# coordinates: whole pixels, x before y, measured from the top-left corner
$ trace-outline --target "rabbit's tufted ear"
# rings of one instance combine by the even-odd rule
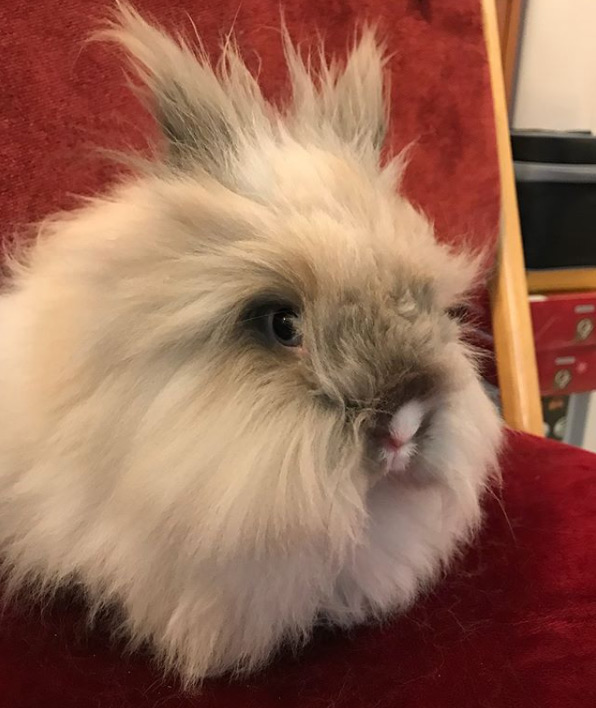
[[[284,117],[286,133],[301,141],[330,144],[347,143],[362,153],[371,152],[376,159],[385,135],[387,124],[386,86],[384,80],[385,55],[371,28],[365,27],[345,62],[325,59],[322,44],[319,48],[318,72],[312,69],[310,61],[304,62],[284,29],[284,42],[293,95],[293,102],[281,116],[265,100],[255,79],[242,60],[234,42],[228,37],[216,67],[210,62],[198,38],[195,51],[181,38],[174,39],[146,21],[128,3],[118,1],[114,22],[100,35],[115,41],[127,50],[137,73],[149,91],[150,104],[169,145],[170,162],[177,167],[200,166],[214,177],[226,182],[233,181],[234,159],[244,145],[266,137],[277,139],[281,137],[279,118]]]
[[[360,148],[372,147],[378,151],[382,146],[387,129],[388,119],[387,83],[385,77],[386,56],[383,46],[378,42],[373,27],[364,27],[359,38],[343,64],[335,59],[326,60],[322,45],[319,51],[320,67],[317,78],[313,76],[310,59],[305,63],[285,32],[285,49],[293,90],[294,115],[297,124],[324,133],[331,130],[342,140]]]
[[[199,165],[215,177],[220,177],[235,154],[241,137],[246,131],[257,128],[260,121],[267,123],[267,108],[257,83],[241,59],[233,42],[229,41],[224,45],[221,58],[216,67],[212,66],[199,40],[194,52],[182,38],[174,39],[150,24],[133,8],[125,2],[118,2],[114,21],[101,36],[117,42],[130,54],[135,70],[148,89],[151,107],[168,142],[171,162],[178,167],[189,163]]]

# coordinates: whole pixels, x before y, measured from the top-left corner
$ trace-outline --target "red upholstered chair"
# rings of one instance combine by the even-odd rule
[[[0,708],[123,708],[200,706],[204,708],[416,707],[555,708],[596,706],[596,456],[521,433],[511,432],[503,456],[503,490],[486,500],[486,523],[479,537],[442,583],[408,613],[379,626],[319,634],[299,656],[282,655],[262,674],[238,681],[207,682],[199,695],[184,695],[175,684],[164,681],[142,653],[126,657],[97,629],[85,632],[83,608],[69,597],[41,610],[10,604],[0,619]],[[494,297],[495,324],[507,418],[516,427],[536,430],[536,396],[528,316],[520,289],[521,256],[515,216],[502,95],[495,93],[499,137],[498,150],[480,0],[288,0],[282,3],[291,35],[305,40],[321,28],[330,51],[341,52],[358,19],[378,20],[392,52],[392,125],[389,142],[393,152],[415,140],[404,188],[412,200],[430,214],[442,239],[496,237],[503,193],[503,254]],[[107,0],[0,0],[0,209],[3,235],[72,202],[72,194],[92,194],[114,178],[115,167],[95,158],[92,147],[142,146],[152,123],[126,88],[117,55],[110,47],[82,44],[109,7]],[[269,95],[283,91],[278,0],[137,0],[137,5],[168,27],[188,27],[190,14],[212,51],[219,35],[233,24],[245,53],[262,58],[262,83]],[[489,42],[493,84],[498,90],[494,17],[489,8]]]

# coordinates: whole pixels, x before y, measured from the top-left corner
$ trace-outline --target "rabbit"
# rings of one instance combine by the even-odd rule
[[[11,260],[9,278],[0,297],[0,545],[7,594],[26,587],[39,595],[73,584],[83,588],[91,613],[113,605],[120,608],[123,632],[132,648],[149,645],[157,665],[191,687],[212,676],[257,671],[283,646],[301,647],[320,622],[346,627],[405,611],[470,539],[480,523],[482,496],[497,473],[502,424],[480,381],[476,358],[452,313],[483,275],[479,254],[440,244],[428,219],[399,193],[404,157],[381,158],[387,123],[386,54],[374,28],[362,27],[344,62],[324,60],[315,71],[283,32],[292,96],[283,107],[266,101],[232,38],[224,43],[219,63],[147,21],[131,6],[121,3],[105,35],[128,52],[163,135],[164,151],[105,195],[44,221],[32,246]]]

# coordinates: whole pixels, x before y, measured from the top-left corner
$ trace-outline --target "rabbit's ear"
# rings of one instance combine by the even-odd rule
[[[285,32],[285,49],[293,90],[294,117],[299,125],[324,132],[330,129],[341,139],[358,147],[372,147],[378,151],[382,146],[387,129],[388,117],[387,84],[385,74],[386,55],[383,46],[378,42],[374,28],[365,27],[343,65],[335,59],[326,60],[322,44],[319,50],[319,66],[318,77],[312,74],[310,56],[305,63]]]
[[[118,2],[115,20],[107,31],[100,34],[122,45],[131,56],[135,70],[149,91],[149,102],[162,131],[168,142],[171,161],[178,167],[189,163],[201,166],[214,177],[220,177],[236,151],[243,132],[250,126],[254,127],[260,119],[265,120],[266,109],[264,100],[256,82],[241,59],[233,43],[227,42],[217,69],[212,66],[198,38],[196,51],[191,50],[186,42],[180,38],[174,39],[150,24],[125,2]]]

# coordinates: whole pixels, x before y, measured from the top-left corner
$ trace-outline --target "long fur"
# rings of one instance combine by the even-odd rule
[[[323,63],[316,73],[285,37],[293,99],[282,111],[267,103],[230,39],[214,69],[201,48],[194,51],[150,25],[127,5],[121,5],[107,35],[128,50],[168,144],[160,169],[119,186],[79,210],[48,221],[0,299],[0,547],[10,589],[35,581],[45,590],[70,582],[82,583],[95,606],[116,601],[124,611],[126,633],[135,644],[149,640],[165,669],[178,671],[187,685],[222,672],[255,670],[283,642],[304,642],[319,616],[347,625],[407,607],[468,538],[480,520],[480,496],[496,463],[501,423],[479,384],[473,359],[446,310],[461,299],[477,274],[474,258],[437,244],[430,223],[396,192],[400,158],[382,167],[378,159],[387,120],[383,50],[367,28],[345,62]],[[434,410],[431,424],[407,470],[385,475],[370,462],[365,431],[390,391],[403,391],[423,371],[435,382],[426,396]],[[268,347],[253,336],[246,308],[263,296],[299,303],[305,348],[295,352]]]

